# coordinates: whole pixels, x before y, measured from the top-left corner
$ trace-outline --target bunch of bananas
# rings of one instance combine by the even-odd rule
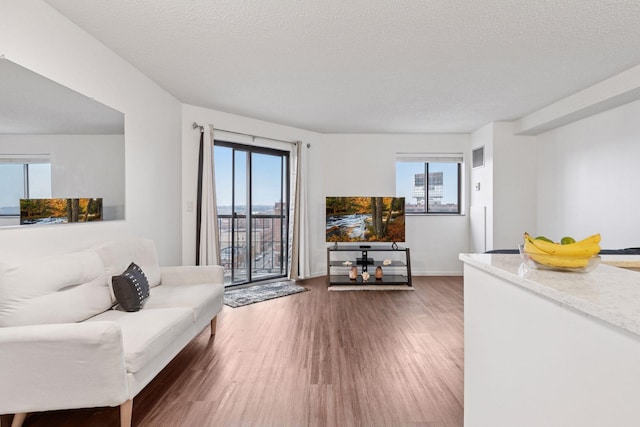
[[[531,237],[528,233],[525,233],[523,250],[531,259],[540,264],[552,267],[571,268],[582,268],[587,266],[590,258],[600,252],[600,248],[599,243],[601,238],[600,234],[595,234],[577,242],[566,244],[559,244],[543,239]]]

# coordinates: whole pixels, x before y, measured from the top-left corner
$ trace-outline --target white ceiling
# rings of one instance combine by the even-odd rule
[[[640,1],[586,0],[316,0],[44,0],[121,56],[182,102],[324,133],[378,133],[471,132],[490,122],[516,119],[640,63]]]

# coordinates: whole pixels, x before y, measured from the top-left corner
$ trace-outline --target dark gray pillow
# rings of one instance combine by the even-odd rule
[[[127,269],[120,275],[116,276],[112,276],[112,285],[115,296],[119,306],[123,310],[129,312],[139,311],[143,307],[144,303],[149,296],[149,284],[146,276],[140,267],[132,262]]]

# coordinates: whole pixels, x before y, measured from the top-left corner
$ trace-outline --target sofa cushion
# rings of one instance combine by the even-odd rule
[[[184,307],[190,308],[193,312],[193,320],[195,322],[204,316],[209,320],[219,312],[222,308],[224,288],[223,284],[191,284],[189,285],[182,285],[170,286],[162,285],[153,289],[149,298],[145,304],[145,308]]]
[[[153,240],[138,238],[109,241],[103,243],[94,247],[94,248],[102,260],[105,269],[107,285],[111,290],[111,277],[120,274],[133,262],[140,266],[145,273],[151,288],[160,284],[161,275],[158,261],[156,248]],[[113,302],[116,296],[112,294]]]
[[[30,325],[46,323],[64,323],[82,321],[109,309],[112,304],[109,289],[101,260],[95,251],[87,250],[79,252],[55,255],[31,260],[20,264],[0,264],[0,327]]]
[[[169,345],[191,327],[193,323],[193,314],[189,308],[144,309],[136,312],[125,312],[117,310],[109,310],[90,319],[87,321],[111,321],[117,323],[122,331],[125,365],[128,372],[134,373],[143,368]]]
[[[122,274],[112,277],[112,288],[119,306],[123,310],[129,312],[139,311],[142,307],[149,296],[149,284],[146,276],[140,267],[132,262],[127,269]]]

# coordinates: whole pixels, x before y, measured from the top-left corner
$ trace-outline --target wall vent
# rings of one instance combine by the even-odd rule
[[[472,151],[472,166],[473,168],[482,167],[484,166],[484,147],[480,147],[475,149]]]

